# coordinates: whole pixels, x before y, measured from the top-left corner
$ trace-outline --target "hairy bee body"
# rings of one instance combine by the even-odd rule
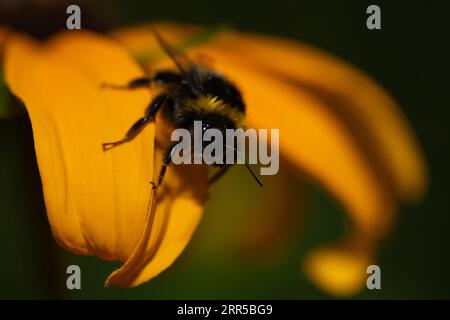
[[[171,83],[161,82],[160,78],[162,73],[158,73],[155,76],[155,81],[160,84],[163,88],[162,94],[166,96],[166,100],[161,111],[167,121],[171,123],[177,128],[184,128],[189,130],[192,128],[194,121],[202,121],[206,128],[227,129],[243,128],[245,117],[245,105],[239,92],[235,86],[221,76],[210,71],[200,71],[196,70],[194,75],[183,76],[182,74],[173,73],[171,77]],[[193,87],[190,80],[194,77],[200,82]],[[163,73],[166,77],[170,71],[166,71]]]

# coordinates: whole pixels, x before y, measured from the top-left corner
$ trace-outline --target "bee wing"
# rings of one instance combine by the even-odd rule
[[[178,49],[168,44],[156,30],[154,32],[157,40],[161,46],[162,48],[166,53],[172,60],[180,71],[183,73],[188,73],[191,68],[192,68],[193,64],[189,59],[185,53]]]
[[[182,51],[172,46],[166,42],[156,30],[154,32],[157,39],[162,48],[167,54],[175,64],[179,70],[191,84],[194,91],[198,91],[201,87],[201,81],[199,69],[197,65],[189,59],[189,57]]]

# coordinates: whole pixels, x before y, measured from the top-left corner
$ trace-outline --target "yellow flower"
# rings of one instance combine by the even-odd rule
[[[162,155],[154,143],[156,125],[150,124],[134,141],[106,153],[101,150],[101,143],[121,136],[136,119],[141,116],[153,93],[143,90],[127,92],[100,89],[101,82],[124,83],[143,74],[127,51],[152,70],[169,63],[161,55],[155,39],[150,30],[155,27],[171,44],[183,43],[204,32],[200,27],[162,23],[115,31],[112,35],[126,50],[112,41],[91,33],[83,32],[64,33],[42,45],[17,34],[8,43],[5,54],[5,79],[13,93],[23,100],[30,115],[48,215],[54,237],[65,249],[79,254],[94,255],[104,259],[124,261],[124,265],[107,279],[107,283],[120,286],[136,286],[150,279],[169,266],[185,247],[200,219],[206,192],[206,168],[202,166],[171,166],[161,190],[151,194],[149,183],[158,172]],[[210,59],[214,69],[222,72],[241,89],[248,108],[247,127],[280,129],[280,153],[296,168],[322,184],[335,196],[350,215],[354,227],[339,246],[317,249],[305,261],[305,270],[319,287],[337,295],[353,294],[365,283],[367,266],[374,260],[378,242],[388,231],[399,200],[416,198],[425,192],[426,172],[424,162],[407,122],[393,99],[371,79],[354,68],[316,49],[291,41],[259,35],[225,31],[188,51],[192,58],[201,55]]]
[[[101,82],[123,83],[143,73],[126,52],[111,41],[90,33],[66,33],[42,45],[20,35],[15,36],[8,42],[5,54],[5,79],[11,90],[25,103],[32,123],[36,153],[43,187],[47,212],[53,235],[60,245],[71,252],[84,255],[95,255],[103,259],[124,261],[123,267],[111,274],[105,283],[125,287],[138,285],[153,277],[169,266],[185,247],[201,217],[206,191],[206,175],[203,167],[177,168],[169,171],[164,184],[156,196],[150,193],[155,167],[159,172],[161,154],[154,151],[154,124],[149,125],[135,141],[104,154],[101,146],[103,142],[122,135],[141,114],[150,100],[150,94],[145,91],[127,93],[101,89]]]

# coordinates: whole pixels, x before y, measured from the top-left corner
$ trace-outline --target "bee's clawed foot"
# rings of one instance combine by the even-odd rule
[[[156,183],[152,181],[150,183],[152,186],[152,190],[157,190],[160,185],[159,183]]]
[[[125,142],[123,141],[117,141],[119,142],[115,142],[103,143],[102,146],[103,151],[107,151],[112,149],[122,144],[123,143]]]
[[[105,152],[112,149],[113,147],[114,149],[115,143],[103,143],[102,146],[103,151]]]

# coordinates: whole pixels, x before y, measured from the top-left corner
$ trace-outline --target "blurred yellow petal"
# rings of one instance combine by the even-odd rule
[[[54,237],[65,248],[77,254],[95,255],[101,258],[125,262],[120,275],[115,277],[110,283],[125,286],[135,286],[153,277],[171,264],[187,243],[200,217],[206,188],[204,170],[194,170],[196,183],[185,186],[177,182],[182,178],[169,171],[167,179],[178,187],[189,188],[175,197],[173,192],[158,190],[158,198],[152,200],[152,210],[147,211],[150,198],[150,182],[159,163],[154,161],[154,124],[149,124],[135,140],[104,154],[101,143],[122,137],[128,129],[143,113],[151,98],[146,90],[127,92],[101,89],[100,84],[105,82],[124,83],[135,77],[141,76],[142,72],[125,51],[112,42],[91,33],[72,32],[60,35],[44,45],[40,45],[18,34],[8,42],[5,54],[5,78],[12,92],[25,103],[31,119],[38,163],[42,181],[48,217]],[[173,236],[173,230],[182,230],[183,234],[178,237]],[[166,226],[159,221],[168,221]]]
[[[280,128],[280,150],[281,154],[300,167],[309,175],[323,183],[343,204],[354,217],[357,226],[367,231],[377,229],[384,218],[379,213],[389,213],[392,209],[392,204],[367,160],[354,142],[351,135],[343,124],[327,106],[308,92],[289,83],[281,82],[246,65],[245,60],[238,59],[221,52],[210,49],[208,53],[216,59],[215,65],[240,87],[247,105],[247,122],[250,127],[261,128]]]
[[[336,296],[345,297],[355,294],[365,286],[368,275],[366,271],[373,260],[373,249],[362,240],[356,237],[351,238],[346,239],[342,245],[333,247],[324,247],[318,248],[308,255],[304,264],[304,270],[309,277],[318,287],[327,292]]]
[[[397,191],[404,199],[421,197],[425,191],[427,179],[426,168],[421,150],[403,113],[392,97],[380,86],[368,76],[354,67],[330,55],[310,46],[296,42],[262,35],[229,32],[218,37],[216,47],[225,50],[233,45],[233,53],[272,72],[276,73],[306,88],[330,101],[331,106],[348,117],[348,126],[355,125],[360,135],[369,134],[374,148],[378,149],[375,156],[378,156],[385,166],[385,170],[391,175]]]

